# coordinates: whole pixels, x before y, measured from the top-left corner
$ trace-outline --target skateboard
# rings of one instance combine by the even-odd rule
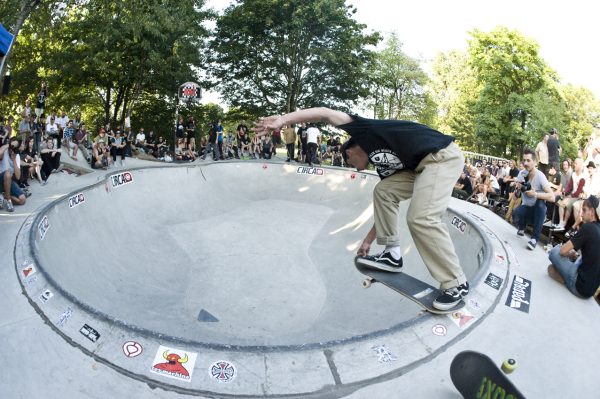
[[[355,257],[355,266],[359,272],[367,276],[362,283],[364,288],[369,288],[375,282],[379,282],[399,293],[416,303],[423,308],[432,313],[439,314],[448,314],[456,311],[464,307],[465,303],[462,299],[457,305],[450,309],[446,310],[440,310],[433,307],[433,303],[436,298],[443,294],[440,290],[422,281],[402,272],[389,272],[363,265],[358,264]]]
[[[509,359],[502,364],[502,370],[487,356],[481,353],[473,351],[463,351],[456,355],[451,364],[450,369],[450,374],[452,382],[465,399],[493,398],[514,399],[525,398],[506,376],[516,368],[516,361]]]

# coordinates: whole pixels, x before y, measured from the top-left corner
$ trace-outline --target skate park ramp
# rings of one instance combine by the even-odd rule
[[[404,357],[393,364],[400,374],[446,348],[477,325],[498,302],[499,292],[483,284],[496,250],[490,242],[491,233],[483,230],[468,215],[449,209],[443,218],[472,287],[471,324],[453,327],[446,316],[433,316],[392,290],[377,284],[368,289],[362,288],[363,277],[352,264],[358,247],[373,224],[372,191],[379,179],[374,173],[361,173],[347,169],[248,161],[193,164],[187,166],[134,168],[100,175],[97,182],[56,199],[28,220],[17,239],[17,265],[33,264],[37,269],[37,281],[21,276],[24,290],[31,303],[54,331],[89,355],[127,376],[180,392],[263,396],[260,380],[277,378],[279,385],[269,387],[268,395],[296,393],[303,397],[316,392],[344,392],[342,388],[391,374],[370,363],[375,342],[383,338]],[[205,372],[192,383],[166,379],[148,372],[155,351],[163,351],[165,345],[191,352],[264,368],[263,372],[241,375],[234,390],[222,384],[208,389]],[[399,222],[405,272],[436,286],[409,236],[405,218],[408,201],[401,204]],[[138,342],[148,350],[134,359],[123,357],[123,342]],[[506,264],[494,273],[506,276]],[[441,324],[444,340],[435,337]],[[374,243],[372,254],[383,249]]]

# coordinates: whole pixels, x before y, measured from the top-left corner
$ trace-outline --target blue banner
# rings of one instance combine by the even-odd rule
[[[13,39],[13,35],[8,31],[4,28],[2,24],[0,24],[0,56],[5,56],[9,49],[11,45]]]

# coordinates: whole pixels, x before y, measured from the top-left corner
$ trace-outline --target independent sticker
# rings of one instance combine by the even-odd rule
[[[237,373],[235,366],[231,363],[227,361],[217,361],[212,364],[209,369],[209,376],[221,383],[228,383],[232,381],[235,377]]]

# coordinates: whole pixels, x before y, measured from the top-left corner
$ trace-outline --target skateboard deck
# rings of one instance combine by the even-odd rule
[[[369,288],[373,282],[379,282],[390,288],[416,303],[431,313],[440,314],[446,314],[454,312],[465,306],[465,302],[461,300],[457,305],[450,309],[446,310],[440,310],[433,307],[433,303],[436,298],[443,294],[440,290],[422,281],[402,272],[388,272],[358,264],[355,258],[355,266],[359,272],[367,276],[363,283],[363,287]]]
[[[450,373],[451,379],[455,386],[465,399],[489,398],[519,399],[524,397],[494,362],[487,355],[473,351],[463,351],[456,355],[451,364],[450,369]]]

